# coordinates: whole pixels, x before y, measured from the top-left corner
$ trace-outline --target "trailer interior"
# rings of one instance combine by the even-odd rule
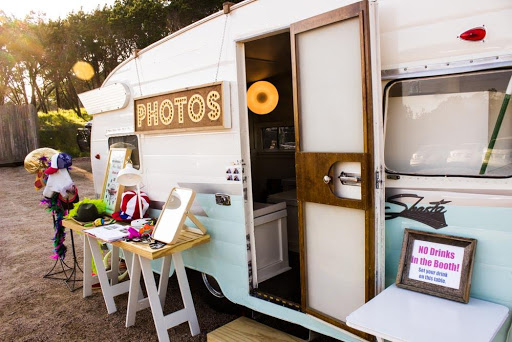
[[[301,298],[297,202],[295,172],[295,138],[292,81],[290,38],[289,31],[245,43],[245,59],[247,88],[259,81],[268,81],[276,87],[279,95],[277,106],[269,114],[259,115],[248,109],[249,136],[250,142],[252,197],[254,210],[255,226],[254,240],[256,248],[257,270],[253,267],[253,274],[258,271],[257,282],[253,287],[253,295],[272,301],[283,302],[287,306],[298,309]],[[270,223],[258,224],[258,213],[262,210],[272,211],[271,205],[283,204],[276,209],[283,209],[286,202],[286,218],[280,221],[285,224],[281,233],[270,230],[276,230],[276,225]],[[263,268],[267,266],[276,268],[276,259],[285,263],[270,275],[264,275]],[[285,239],[285,245],[281,244],[281,239]]]

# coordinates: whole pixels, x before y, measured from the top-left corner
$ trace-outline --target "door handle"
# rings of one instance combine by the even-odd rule
[[[346,173],[342,171],[338,177],[342,185],[355,186],[361,186],[361,175],[353,173]]]

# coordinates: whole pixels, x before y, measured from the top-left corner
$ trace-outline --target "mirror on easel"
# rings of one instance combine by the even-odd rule
[[[155,240],[169,244],[175,243],[183,230],[190,231],[202,235],[206,233],[206,229],[202,223],[190,212],[190,207],[191,207],[195,197],[195,193],[192,189],[182,188],[173,188],[164,206],[155,226],[152,237]],[[196,228],[187,227],[184,223],[187,217],[198,227]]]

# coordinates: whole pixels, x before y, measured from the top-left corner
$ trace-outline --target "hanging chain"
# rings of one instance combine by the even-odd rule
[[[228,14],[225,14],[225,19],[222,37],[221,42],[219,55],[216,72],[215,77],[215,81],[213,82],[217,82],[221,59],[223,48],[226,30],[227,24]]]

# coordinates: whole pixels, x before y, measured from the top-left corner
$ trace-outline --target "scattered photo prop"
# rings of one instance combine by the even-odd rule
[[[25,157],[24,164],[25,169],[30,173],[36,174],[36,178],[34,184],[36,190],[40,190],[46,186],[48,175],[43,172],[48,168],[51,159],[54,154],[58,154],[59,152],[53,149],[49,148],[39,148],[31,152]]]
[[[399,267],[396,282],[397,286],[403,288],[468,304],[476,243],[475,239],[464,238],[405,229]]]
[[[106,213],[110,215],[114,212],[119,210],[120,206],[121,196],[124,190],[124,187],[117,183],[117,176],[120,170],[124,168],[133,150],[125,148],[111,148],[110,150],[102,191],[102,199],[106,206]]]

